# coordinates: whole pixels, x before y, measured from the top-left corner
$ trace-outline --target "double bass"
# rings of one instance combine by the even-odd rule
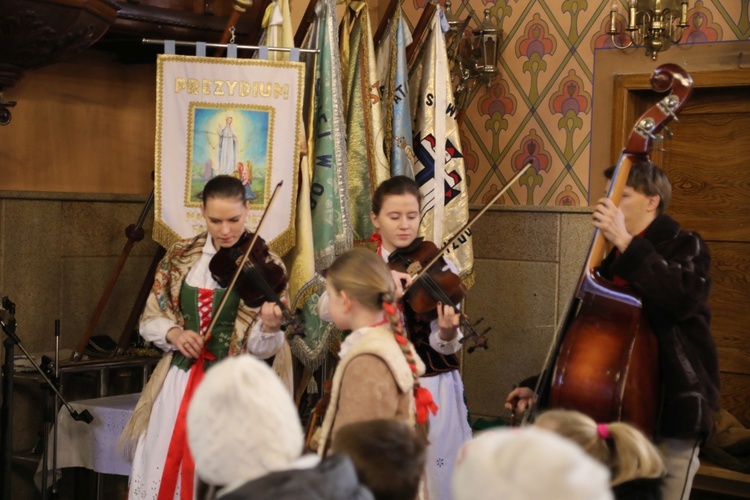
[[[598,269],[605,255],[608,244],[602,232],[597,228],[575,292],[557,332],[536,389],[541,407],[570,409],[583,412],[598,422],[626,421],[636,426],[648,436],[653,436],[657,423],[660,393],[660,381],[657,340],[643,312],[641,298],[630,289],[610,282],[599,275]],[[658,133],[670,122],[683,107],[692,90],[692,79],[682,68],[673,64],[665,64],[656,69],[651,78],[652,88],[659,92],[672,91],[639,118],[632,131],[616,167],[607,196],[618,206],[632,166],[635,162],[648,159],[649,150]],[[533,418],[533,412],[527,418]]]

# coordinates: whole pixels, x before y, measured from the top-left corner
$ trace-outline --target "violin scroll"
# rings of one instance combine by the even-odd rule
[[[486,350],[489,349],[488,341],[486,334],[490,331],[492,327],[486,327],[482,333],[478,333],[475,328],[485,319],[481,316],[474,324],[470,325],[466,322],[462,322],[462,325],[465,326],[465,335],[459,342],[463,345],[468,339],[474,343],[466,350],[470,355],[478,348],[482,350]]]

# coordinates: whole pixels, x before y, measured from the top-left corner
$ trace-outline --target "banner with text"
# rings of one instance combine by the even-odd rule
[[[261,235],[276,254],[283,255],[295,245],[294,229],[297,193],[297,173],[300,142],[304,139],[301,124],[304,78],[304,64],[294,62],[215,58],[174,55],[159,55],[157,63],[157,99],[155,167],[155,214],[153,239],[167,248],[178,239],[190,237],[205,230],[205,224],[200,211],[203,187],[208,180],[219,174],[233,175],[243,181],[250,209],[246,223],[247,230],[254,231],[277,184],[284,181],[261,229]]]

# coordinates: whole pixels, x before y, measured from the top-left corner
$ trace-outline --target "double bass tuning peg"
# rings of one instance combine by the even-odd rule
[[[660,101],[658,105],[661,110],[669,115],[675,121],[679,121],[674,111],[679,105],[680,101],[678,97],[674,95],[670,95]]]

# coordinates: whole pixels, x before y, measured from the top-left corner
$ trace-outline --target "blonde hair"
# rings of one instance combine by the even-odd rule
[[[326,278],[337,292],[345,291],[347,295],[369,309],[379,311],[383,310],[383,303],[395,303],[395,285],[388,268],[379,256],[370,250],[360,247],[346,252],[337,258],[326,272]]]
[[[345,291],[347,295],[367,308],[377,311],[383,311],[413,375],[413,384],[415,397],[420,386],[414,354],[404,332],[400,313],[396,303],[396,297],[395,284],[389,269],[380,256],[374,252],[365,248],[359,247],[348,251],[338,257],[326,272],[326,278],[337,293]]]
[[[660,478],[666,475],[666,466],[657,448],[636,428],[628,423],[616,422],[605,424],[597,424],[592,418],[578,411],[564,410],[549,410],[537,417],[534,424],[570,439],[580,445],[587,453],[607,466],[611,472],[611,484],[614,486],[630,480],[642,478]]]

